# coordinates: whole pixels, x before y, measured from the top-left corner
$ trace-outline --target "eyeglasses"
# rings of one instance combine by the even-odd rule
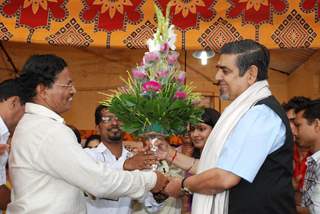
[[[72,82],[71,82],[67,84],[58,83],[54,83],[55,85],[68,88],[74,88],[74,86]]]
[[[116,120],[118,121],[118,118],[116,116],[112,115],[108,115],[108,116],[101,117],[102,122],[106,123],[110,123],[111,121]]]

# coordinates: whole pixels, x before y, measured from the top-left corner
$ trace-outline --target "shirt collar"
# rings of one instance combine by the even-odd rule
[[[25,108],[25,112],[27,113],[40,115],[51,118],[52,119],[58,121],[56,122],[64,123],[64,119],[59,115],[50,109],[42,105],[37,104],[33,103],[26,103]]]
[[[112,154],[110,150],[101,142],[97,147],[96,150],[98,152],[102,152],[100,153],[105,152]],[[122,151],[121,157],[126,156],[129,151],[123,146]]]
[[[320,151],[318,151],[316,152],[308,158],[308,161],[312,159],[313,160],[318,163],[320,160]]]

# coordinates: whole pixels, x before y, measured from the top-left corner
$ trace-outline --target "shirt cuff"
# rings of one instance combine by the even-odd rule
[[[146,184],[145,183],[146,187],[146,190],[149,191],[155,187],[157,180],[157,176],[155,172],[151,171],[148,172],[138,171],[138,173],[143,173],[145,178]]]

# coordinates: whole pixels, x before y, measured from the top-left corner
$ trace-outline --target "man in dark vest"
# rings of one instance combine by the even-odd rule
[[[220,214],[272,214],[287,214],[296,213],[294,199],[294,193],[291,180],[292,176],[293,142],[288,118],[278,102],[271,94],[267,80],[268,68],[270,59],[269,52],[264,46],[252,40],[242,40],[226,44],[222,47],[220,57],[217,66],[216,78],[222,99],[232,101],[229,106],[225,109],[207,141],[200,160],[196,161],[172,151],[170,147],[166,147],[168,153],[164,151],[164,145],[160,143],[160,149],[167,160],[182,168],[187,169],[196,174],[181,180],[177,178],[173,179],[166,188],[167,194],[176,196],[180,189],[194,193],[194,198],[192,206],[192,214],[205,214],[209,213]]]

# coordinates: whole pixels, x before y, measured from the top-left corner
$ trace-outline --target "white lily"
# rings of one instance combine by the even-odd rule
[[[148,47],[149,51],[149,52],[160,51],[160,44],[157,44],[159,43],[155,40],[157,39],[148,39],[147,42]]]
[[[176,48],[175,44],[176,40],[176,35],[174,31],[174,25],[170,25],[169,29],[168,30],[168,39],[169,37],[168,43],[171,50],[175,50]]]

